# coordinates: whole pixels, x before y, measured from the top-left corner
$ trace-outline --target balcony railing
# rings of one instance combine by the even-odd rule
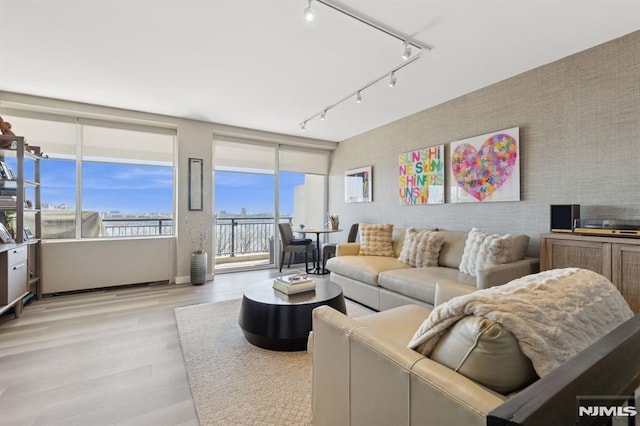
[[[107,236],[112,237],[154,236],[165,235],[173,235],[173,219],[169,218],[103,218],[102,221],[104,224]]]
[[[252,217],[230,217],[216,218],[215,225],[216,256],[228,256],[233,257],[241,254],[264,253],[273,254],[273,239],[276,234],[274,226],[274,216]],[[168,235],[173,234],[173,220],[169,218],[156,218],[152,219],[146,218],[102,218],[108,236],[113,237]],[[279,218],[281,223],[291,223],[293,219],[289,216]]]
[[[232,257],[240,254],[263,253],[273,253],[273,239],[275,234],[274,223],[274,217],[265,216],[263,217],[225,217],[216,219],[216,256],[228,256]],[[287,223],[291,223],[292,218],[288,216],[280,218],[280,222]]]

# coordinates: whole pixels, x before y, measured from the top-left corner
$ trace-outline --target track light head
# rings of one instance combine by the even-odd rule
[[[402,55],[402,59],[407,60],[409,59],[412,53],[412,51],[411,47],[408,42],[405,42],[404,45],[404,51]]]
[[[308,5],[305,9],[304,11],[305,19],[309,22],[310,22],[314,19],[314,15],[311,6],[311,0],[308,0]]]
[[[326,116],[327,110],[324,110],[321,114],[320,118],[321,120],[325,120]]]
[[[362,102],[362,98],[361,93],[359,90],[356,95],[356,101],[358,104]]]
[[[395,72],[391,72],[390,77],[389,84],[388,82],[389,87],[394,87],[396,84],[397,80],[395,76]]]
[[[304,132],[306,130],[306,126],[307,122],[306,121],[304,122],[299,126],[301,126],[301,130]]]

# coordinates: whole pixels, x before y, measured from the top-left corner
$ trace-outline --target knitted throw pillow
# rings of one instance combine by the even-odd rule
[[[415,228],[411,227],[406,230],[401,253],[398,259],[399,261],[415,267],[424,266],[437,266],[439,253],[445,237],[439,232],[432,230],[427,230],[419,231]]]
[[[412,253],[412,250],[415,250],[415,238],[419,232],[415,227],[410,227],[406,229],[400,256],[398,257],[398,261],[415,267],[415,252]]]
[[[478,253],[476,264],[476,273],[481,270],[493,266],[503,264],[508,262],[510,256],[512,245],[512,240],[511,235],[508,234],[503,236],[494,234],[486,237],[483,242]]]
[[[433,267],[438,266],[438,260],[441,248],[444,241],[444,236],[442,233],[435,231],[422,231],[416,239],[417,241],[417,246],[415,262],[417,267]]]
[[[360,248],[359,255],[372,256],[388,256],[393,257],[394,255],[392,244],[393,224],[370,224],[362,223],[359,225],[360,239]]]
[[[490,266],[507,263],[511,250],[511,235],[506,235],[490,234],[482,231],[474,227],[469,233],[465,245],[465,247],[459,268],[461,272],[477,277],[477,272]]]

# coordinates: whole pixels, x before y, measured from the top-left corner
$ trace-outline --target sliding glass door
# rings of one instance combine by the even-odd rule
[[[288,147],[274,144],[244,141],[228,138],[215,138],[214,143],[214,174],[213,178],[215,223],[215,271],[277,267],[280,260],[281,251],[277,223],[288,222],[298,231],[302,225],[313,227],[322,227],[326,209],[326,176],[328,168],[328,152]]]
[[[241,142],[214,141],[214,174],[213,178],[215,223],[215,270],[241,269],[275,266],[275,242],[274,223],[276,215],[275,207],[276,167],[276,147],[271,145],[254,144]]]

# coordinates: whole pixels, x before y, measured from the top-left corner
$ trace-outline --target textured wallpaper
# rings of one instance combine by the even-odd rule
[[[539,233],[549,232],[549,204],[580,204],[582,218],[640,219],[640,30],[623,37],[511,78],[402,119],[340,143],[333,155],[329,181],[330,211],[339,214],[342,227],[348,229],[351,222],[392,223],[398,227],[441,227],[454,230],[468,230],[473,226],[492,232],[528,234],[531,238],[528,255],[539,254]],[[398,199],[398,153],[444,143],[448,159],[450,142],[512,127],[520,127],[520,162],[521,202],[511,202],[451,204],[447,169],[446,203],[439,205],[401,205]],[[344,203],[344,170],[373,165],[373,203]],[[334,236],[335,242],[346,238],[346,234]]]

